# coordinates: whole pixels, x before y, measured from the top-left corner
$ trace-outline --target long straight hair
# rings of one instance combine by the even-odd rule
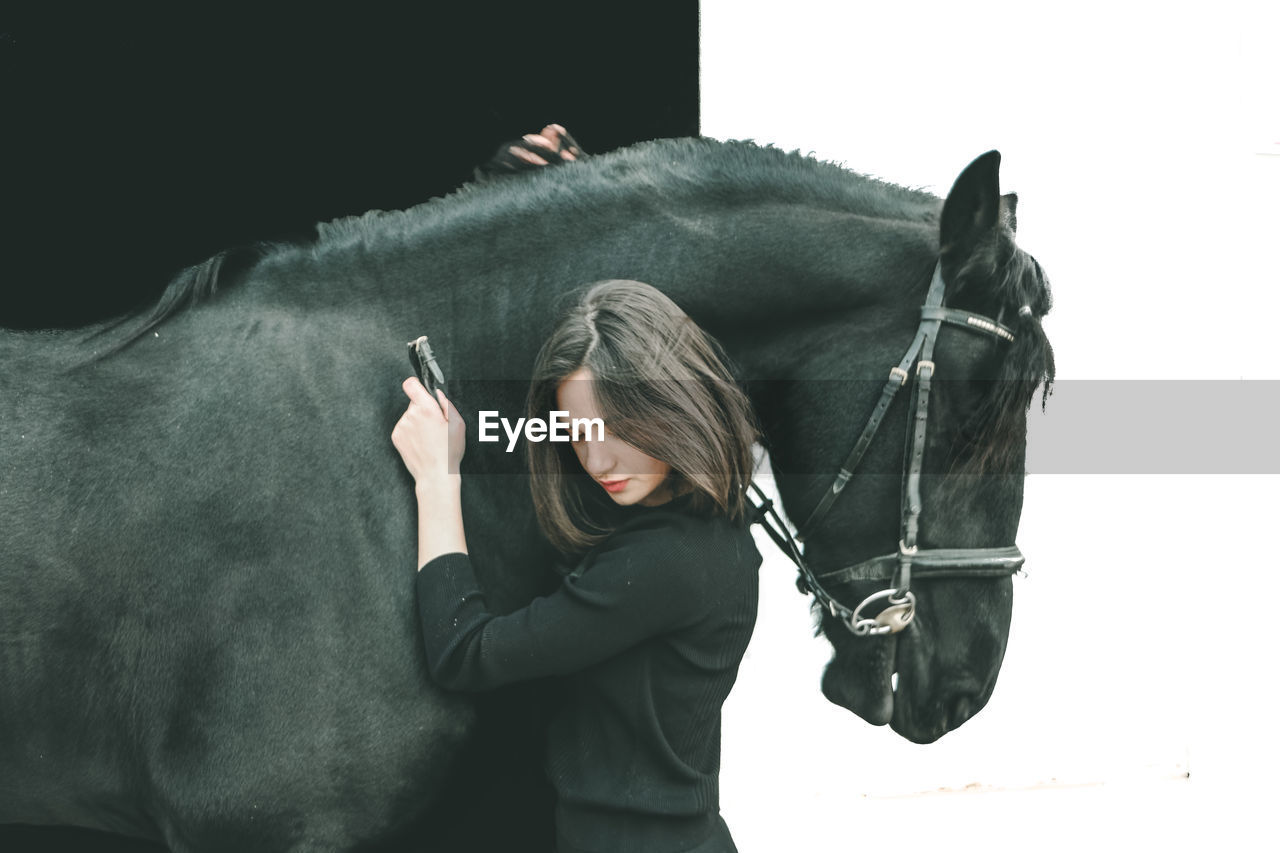
[[[747,509],[747,487],[753,475],[753,445],[761,433],[750,402],[730,371],[730,361],[718,343],[698,326],[671,299],[652,286],[639,281],[609,280],[586,285],[577,303],[563,317],[538,353],[528,397],[528,418],[543,417],[556,408],[556,390],[567,377],[584,367],[592,373],[595,404],[611,433],[634,448],[670,466],[670,485],[675,493],[691,492],[687,511],[744,521]],[[585,489],[596,487],[565,442],[528,443],[533,502],[540,526],[554,546],[570,555],[583,552],[607,537],[612,530],[600,517],[592,517],[584,502]]]

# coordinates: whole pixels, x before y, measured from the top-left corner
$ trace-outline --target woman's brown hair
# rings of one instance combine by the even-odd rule
[[[577,304],[564,315],[538,353],[528,398],[528,417],[544,418],[557,407],[556,390],[569,375],[584,367],[592,373],[595,402],[609,430],[621,440],[671,467],[671,485],[676,494],[691,490],[688,511],[706,515],[722,515],[734,521],[745,520],[748,505],[746,491],[754,470],[753,445],[760,432],[749,400],[734,378],[722,348],[669,298],[651,285],[631,280],[609,280],[586,285]],[[558,550],[571,554],[587,550],[611,533],[609,526],[590,516],[583,502],[584,488],[595,487],[566,442],[530,442],[528,446],[533,501],[541,528]]]

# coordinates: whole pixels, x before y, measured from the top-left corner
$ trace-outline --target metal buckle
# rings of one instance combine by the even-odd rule
[[[900,539],[898,544],[899,546],[898,550],[901,555],[908,556],[913,556],[917,554],[918,550],[918,546],[916,545],[906,546],[903,540]]]
[[[923,369],[927,368],[929,371],[929,378],[931,378],[935,371],[935,365],[933,361],[929,360],[922,360],[917,363],[916,370],[916,374],[918,377]]]
[[[905,385],[909,377],[906,371],[897,366],[892,366],[889,372],[891,379],[896,377],[899,381],[899,386]]]

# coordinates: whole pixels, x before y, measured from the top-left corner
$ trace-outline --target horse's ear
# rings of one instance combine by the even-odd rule
[[[999,190],[999,166],[1001,157],[998,151],[992,150],[980,156],[967,166],[956,180],[944,203],[940,229],[940,251],[944,261],[961,262],[990,234],[1000,221],[1001,201]]]
[[[1001,218],[1003,223],[1011,232],[1016,233],[1017,227],[1017,216],[1016,216],[1018,200],[1016,193],[1011,193],[1001,196]]]

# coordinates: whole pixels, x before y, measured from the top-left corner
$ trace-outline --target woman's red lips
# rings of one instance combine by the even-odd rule
[[[622,479],[609,481],[603,480],[599,481],[604,488],[611,493],[619,491],[624,488],[627,480],[624,478]]]

